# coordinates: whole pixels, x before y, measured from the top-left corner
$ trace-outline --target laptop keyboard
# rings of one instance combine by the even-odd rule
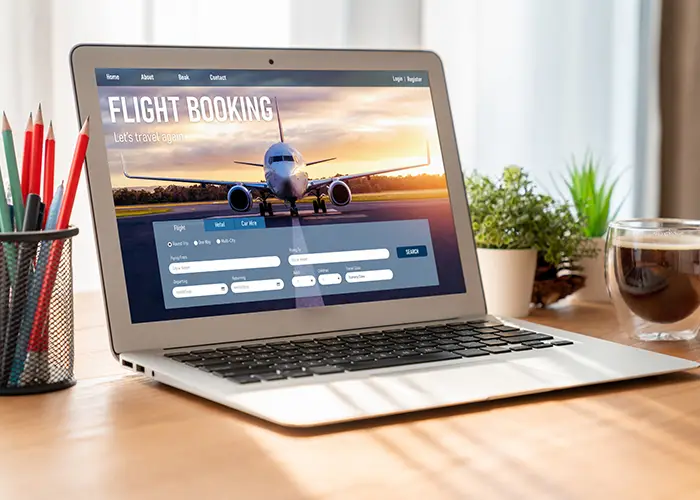
[[[573,342],[487,320],[483,320],[349,334],[304,340],[284,341],[274,341],[221,348],[197,349],[187,352],[167,353],[166,357],[240,384],[246,384],[383,368],[468,358],[480,358],[507,353],[566,346]]]

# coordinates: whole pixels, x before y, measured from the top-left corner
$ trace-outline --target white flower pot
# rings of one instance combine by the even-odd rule
[[[505,250],[477,248],[477,253],[488,313],[496,316],[523,317],[528,315],[536,270],[537,260],[537,251],[533,249],[517,250]]]
[[[610,300],[605,281],[605,237],[592,238],[594,245],[598,251],[598,256],[591,258],[585,258],[581,260],[582,272],[586,278],[585,286],[573,295],[576,300],[594,302],[609,302]]]

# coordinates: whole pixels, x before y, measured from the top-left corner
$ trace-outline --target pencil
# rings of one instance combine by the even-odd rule
[[[7,233],[13,232],[14,229],[11,215],[5,192],[5,187],[1,172],[0,173],[0,232]],[[4,249],[3,255],[6,263],[10,278],[14,279],[16,270],[14,262],[15,263],[17,255],[15,246],[11,243],[3,243]]]
[[[40,194],[42,158],[43,148],[43,142],[44,128],[41,104],[39,104],[33,128],[32,147],[31,164],[29,174],[29,193]]]
[[[78,136],[75,149],[56,224],[56,229],[60,230],[68,228],[71,214],[89,140],[89,117],[84,123]],[[45,326],[44,320],[47,316],[55,282],[60,265],[63,244],[63,240],[56,240],[51,246],[42,287],[37,302],[37,307],[34,317],[31,335],[32,339],[39,338]]]
[[[26,200],[29,190],[29,180],[31,167],[33,132],[33,120],[32,113],[30,112],[25,132],[23,149],[22,164],[21,179],[22,199],[24,204],[26,204]],[[22,224],[21,224],[16,228],[20,229]]]
[[[21,324],[9,381],[9,386],[24,385],[31,382],[39,373],[34,369],[41,364],[41,356],[35,353],[48,350],[48,333],[47,328],[41,328],[39,338],[31,337],[32,329],[36,316],[37,301],[32,300],[25,309]],[[50,250],[57,240],[51,241],[47,240],[41,242],[36,263],[36,271],[32,278],[29,290],[29,298],[39,297],[41,291],[43,279]],[[48,214],[46,230],[51,230],[55,229],[64,188],[61,183],[56,190]],[[47,324],[49,318],[39,318]]]
[[[19,337],[19,333],[28,297],[28,285],[32,268],[36,254],[37,243],[31,242],[20,242],[19,247],[15,275],[12,282],[12,290],[7,323],[4,335],[4,357],[0,366],[0,386],[6,385],[9,380],[11,367],[13,363],[16,347]],[[31,193],[28,195],[22,231],[37,231],[39,205],[40,203],[38,195]],[[6,250],[13,245],[5,245]]]
[[[64,229],[68,228],[82,169],[86,154],[89,138],[89,116],[84,123],[80,131],[65,188],[63,200],[59,213],[57,221],[57,229]]]
[[[24,200],[19,175],[12,131],[9,122],[5,113],[3,111],[2,128],[2,133],[4,149],[11,192],[14,219],[15,223],[14,226],[16,230],[20,229],[22,225],[24,217]]]
[[[43,198],[42,200],[46,208],[44,212],[44,216],[42,222],[42,227],[44,227],[46,223],[51,205],[53,193],[55,152],[55,141],[52,123],[50,121],[47,135],[45,147],[44,174],[43,193]]]

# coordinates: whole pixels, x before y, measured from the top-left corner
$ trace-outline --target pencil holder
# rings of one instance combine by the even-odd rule
[[[0,233],[0,395],[36,394],[68,388],[75,384],[74,369],[74,320],[71,245],[72,239],[78,232],[77,227],[63,230],[53,230],[30,232]]]

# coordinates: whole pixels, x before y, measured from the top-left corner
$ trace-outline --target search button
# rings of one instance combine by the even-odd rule
[[[407,246],[397,247],[397,257],[402,258],[423,257],[427,256],[427,247],[424,245],[418,245],[416,246]]]

